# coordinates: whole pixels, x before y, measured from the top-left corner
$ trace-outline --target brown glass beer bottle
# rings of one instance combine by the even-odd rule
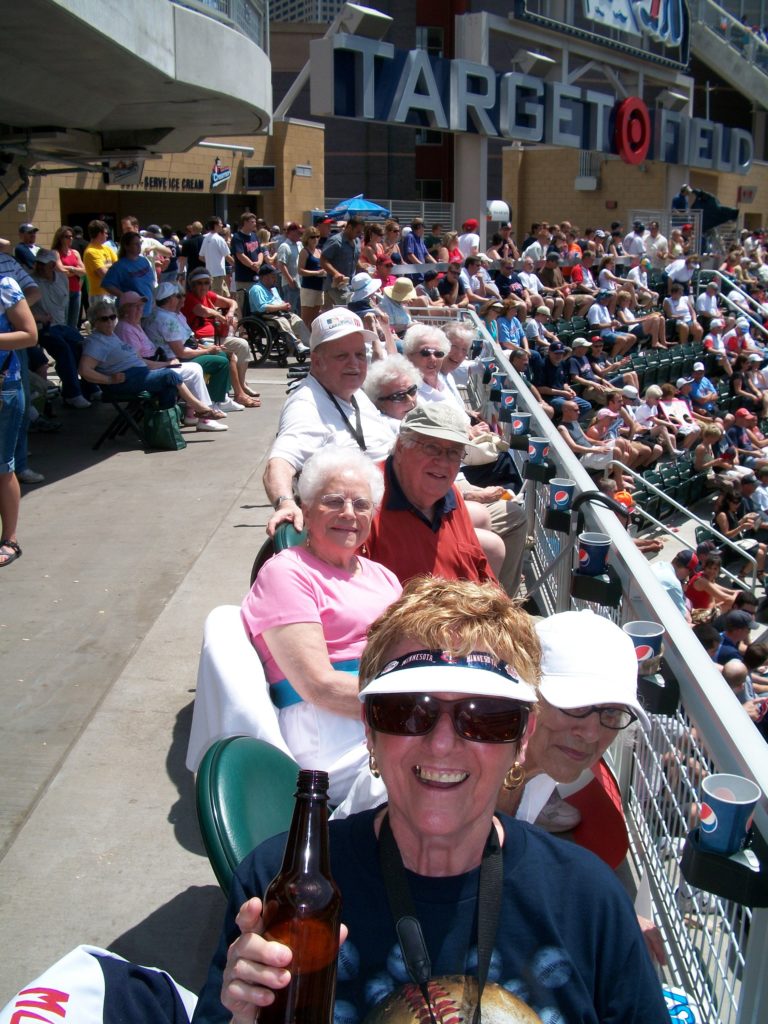
[[[294,952],[290,965],[291,981],[287,987],[275,992],[275,1002],[259,1010],[259,1024],[330,1024],[333,1020],[341,906],[340,893],[331,875],[328,836],[328,772],[300,770],[294,811],[281,870],[266,890],[263,909],[264,937],[286,944]]]

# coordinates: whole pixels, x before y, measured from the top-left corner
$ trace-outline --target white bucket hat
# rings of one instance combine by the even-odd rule
[[[350,301],[355,302],[361,301],[380,290],[382,283],[380,279],[373,278],[364,271],[353,276],[349,283],[350,297]]]

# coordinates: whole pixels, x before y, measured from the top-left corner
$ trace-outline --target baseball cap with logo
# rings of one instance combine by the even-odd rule
[[[702,362],[695,362],[692,368],[692,372],[702,372],[706,369]]]
[[[313,351],[321,345],[328,342],[342,339],[352,334],[361,333],[366,341],[373,343],[378,340],[378,336],[364,328],[362,320],[356,313],[344,307],[339,306],[321,313],[312,323],[310,342],[310,350]]]

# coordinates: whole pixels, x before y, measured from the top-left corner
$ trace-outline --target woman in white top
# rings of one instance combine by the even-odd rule
[[[619,277],[614,272],[617,263],[614,256],[607,255],[600,261],[598,277],[598,284],[601,289],[612,293],[612,299],[609,305],[610,313],[615,314],[616,296],[620,288],[630,292],[632,309],[636,306],[636,298],[634,285],[627,280]]]
[[[670,286],[669,293],[663,304],[664,313],[668,321],[673,321],[676,329],[679,343],[684,344],[690,340],[696,342],[701,340],[703,333],[703,329],[698,321],[693,303],[689,296],[684,295],[682,284],[673,282]]]

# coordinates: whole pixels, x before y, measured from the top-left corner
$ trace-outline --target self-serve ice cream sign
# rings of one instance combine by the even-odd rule
[[[750,132],[665,109],[650,110],[639,96],[619,100],[612,93],[542,79],[518,72],[496,73],[493,68],[467,60],[434,58],[422,50],[401,51],[388,43],[344,33],[311,42],[311,109],[314,116],[333,116],[461,133],[468,132],[505,140],[539,143],[618,154],[625,162],[637,164],[649,160],[746,174],[752,163],[754,146]]]

